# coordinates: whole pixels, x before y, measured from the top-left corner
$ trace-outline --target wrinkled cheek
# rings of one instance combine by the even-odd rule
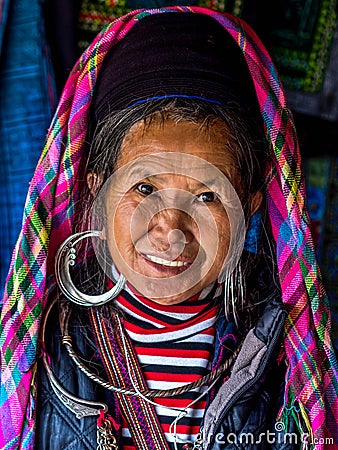
[[[223,251],[223,252],[227,253],[230,243],[230,241],[234,238],[233,234],[233,230],[231,230],[231,229],[228,218],[226,217],[221,226],[219,226],[219,233],[221,245],[220,247]]]
[[[120,207],[110,213],[107,217],[106,230],[106,234],[108,246],[112,257],[116,257],[117,253],[120,254],[120,257],[127,257],[131,252],[133,248],[133,244],[130,230],[131,228],[130,219],[132,216],[133,207],[132,209],[129,205],[121,205]]]
[[[228,255],[229,246],[231,237],[230,236],[230,230],[225,226],[217,226],[217,236],[214,236],[215,241],[213,245],[211,246],[212,250],[207,252],[211,267],[210,273],[212,274],[213,278],[217,278],[221,272],[227,259]]]

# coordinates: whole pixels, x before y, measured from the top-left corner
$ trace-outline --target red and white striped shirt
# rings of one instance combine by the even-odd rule
[[[177,387],[197,380],[210,372],[210,365],[213,354],[215,331],[215,324],[219,306],[219,298],[222,290],[219,286],[215,286],[211,289],[205,289],[202,293],[182,303],[175,305],[161,305],[157,303],[136,295],[128,289],[124,296],[118,296],[116,303],[125,314],[124,326],[132,341],[135,349],[149,389],[167,389]],[[191,405],[201,394],[207,390],[208,386],[202,386],[195,390],[173,397],[153,399],[158,404],[155,408],[166,437],[172,448],[175,439],[181,449],[183,443],[194,441],[199,430],[206,403],[205,397],[201,398],[198,402]],[[123,422],[123,450],[135,450],[127,425]],[[187,409],[187,414],[178,421],[176,427],[176,436],[174,436],[174,429],[171,425],[180,413],[177,408]],[[173,411],[170,407],[177,409]]]

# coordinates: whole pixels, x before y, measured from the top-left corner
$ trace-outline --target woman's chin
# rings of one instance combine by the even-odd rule
[[[193,295],[189,295],[189,293],[184,293],[181,295],[161,298],[153,297],[146,297],[150,300],[155,303],[166,306],[175,305],[182,303],[190,298]]]
[[[136,279],[134,283],[130,280],[128,284],[132,291],[134,291],[136,295],[138,294],[158,304],[165,305],[173,305],[181,303],[187,300],[198,293],[202,291],[206,284],[202,284],[198,283],[191,287],[191,283],[187,283],[186,288],[184,285],[185,283],[174,281],[174,278],[169,278],[159,277],[157,278],[153,277],[151,281],[148,282],[143,280],[141,284]],[[158,296],[160,292],[161,296]]]

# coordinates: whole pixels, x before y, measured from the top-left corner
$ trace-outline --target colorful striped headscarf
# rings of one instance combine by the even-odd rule
[[[324,439],[333,437],[338,447],[338,387],[337,364],[330,338],[331,327],[329,306],[316,261],[305,201],[305,187],[300,165],[300,155],[292,117],[287,105],[284,92],[274,66],[265,48],[250,28],[238,18],[201,7],[169,7],[160,9],[134,11],[118,19],[103,30],[82,56],[69,76],[47,138],[46,143],[30,186],[26,203],[23,227],[13,254],[1,316],[1,417],[0,444],[3,449],[33,449],[36,390],[35,376],[40,318],[49,296],[54,288],[53,263],[56,248],[73,232],[73,215],[79,172],[87,129],[90,105],[97,76],[106,54],[131,28],[135,23],[146,15],[176,11],[184,13],[202,13],[213,17],[229,32],[243,52],[253,80],[272,153],[272,162],[267,174],[268,184],[267,198],[273,233],[276,242],[278,267],[284,302],[289,313],[285,326],[285,345],[288,367],[284,410],[286,414],[293,409],[299,411],[316,441],[314,448],[325,449]]]

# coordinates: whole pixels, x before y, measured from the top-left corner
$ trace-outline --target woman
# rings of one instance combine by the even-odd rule
[[[303,448],[326,448],[337,440],[337,366],[330,339],[330,314],[315,259],[306,210],[298,148],[291,115],[273,65],[259,39],[246,24],[232,16],[197,7],[187,8],[174,7],[157,10],[140,10],[119,19],[100,34],[75,67],[67,83],[42,156],[30,188],[23,231],[14,254],[3,307],[2,384],[4,390],[2,440],[3,448],[86,448],[155,449]]]

